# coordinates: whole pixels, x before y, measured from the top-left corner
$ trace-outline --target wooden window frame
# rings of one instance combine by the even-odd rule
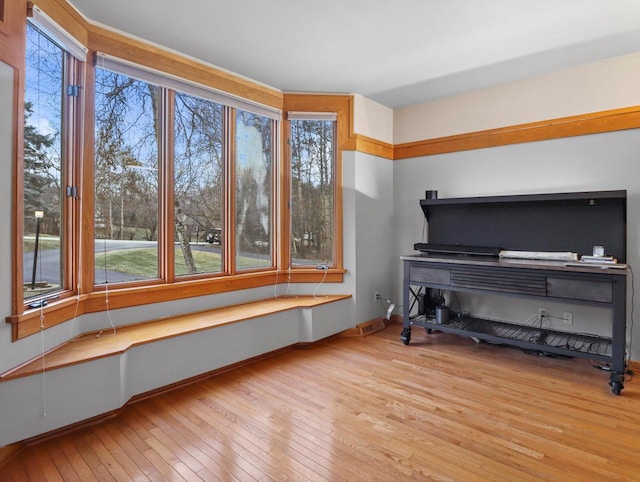
[[[5,19],[7,16],[5,12],[6,12],[5,5],[5,0],[0,0],[0,32],[6,35],[6,26]]]
[[[62,119],[61,146],[62,159],[61,194],[61,209],[62,217],[60,253],[63,263],[62,284],[59,290],[25,300],[23,290],[25,280],[23,274],[23,249],[24,223],[22,217],[24,209],[24,157],[22,153],[24,142],[24,135],[22,131],[24,123],[24,114],[18,116],[22,122],[18,140],[23,142],[15,148],[21,152],[18,158],[16,173],[17,187],[14,202],[16,213],[15,239],[14,248],[16,266],[13,279],[14,293],[14,309],[21,312],[29,311],[28,305],[32,303],[49,303],[51,299],[65,299],[78,294],[78,255],[80,243],[79,231],[81,208],[78,196],[65,195],[66,186],[78,188],[80,178],[83,140],[84,98],[82,94],[85,64],[63,48],[65,58],[62,67],[63,85],[61,115]],[[26,75],[22,75],[19,84],[18,109],[24,109],[24,91],[26,84]],[[79,94],[75,96],[68,95],[65,88],[70,85],[80,85]],[[26,21],[24,33],[26,37]]]
[[[333,265],[329,267],[327,277],[338,274],[342,275],[345,271],[343,267],[343,237],[342,188],[343,184],[342,171],[342,155],[349,139],[353,137],[352,128],[352,118],[353,100],[352,96],[338,95],[326,95],[286,94],[284,100],[283,137],[282,146],[288,146],[288,138],[291,127],[290,122],[287,118],[287,112],[312,112],[335,113],[337,118],[335,130],[334,163],[334,241],[333,250],[334,256]],[[281,200],[281,213],[287,213],[281,218],[282,233],[283,239],[280,245],[281,258],[286,264],[285,268],[289,271],[308,276],[317,270],[315,266],[309,265],[288,267],[291,259],[291,223],[289,202],[291,193],[291,153],[289,148],[285,148],[282,157],[283,165],[281,169],[284,173]]]
[[[300,116],[305,117],[304,113],[296,112],[297,119],[291,119],[290,113],[286,116],[288,129],[287,136],[287,145],[286,154],[288,158],[287,169],[290,176],[290,181],[286,187],[288,188],[288,220],[290,224],[289,232],[288,261],[288,266],[292,269],[311,268],[322,269],[325,267],[332,268],[336,268],[335,257],[337,250],[334,242],[331,243],[331,263],[327,265],[323,260],[318,263],[305,262],[307,263],[299,262],[294,264],[291,239],[292,235],[292,209],[295,204],[293,200],[293,179],[292,166],[293,158],[292,154],[293,150],[293,142],[291,136],[291,127],[292,121],[296,121]],[[333,205],[332,207],[333,215],[331,220],[332,228],[332,239],[335,231],[336,218],[335,214],[336,192],[336,166],[337,158],[336,154],[337,140],[337,121],[335,118],[331,120],[332,124],[331,180],[332,201]],[[321,116],[316,113],[309,113],[309,119],[304,120],[319,121],[326,121],[330,119],[320,119]]]
[[[171,103],[173,96],[173,91],[157,85],[159,91],[158,104],[159,121],[158,132],[159,139],[158,158],[158,170],[157,243],[157,277],[124,282],[111,282],[96,284],[95,275],[95,250],[91,251],[91,271],[87,273],[91,280],[91,292],[98,292],[103,293],[108,290],[126,288],[142,287],[168,283],[173,275],[173,252],[169,247],[173,241],[172,223],[167,221],[173,218],[173,182],[170,178],[173,172],[173,167],[169,157],[173,155],[173,141],[172,122],[169,117],[174,113]],[[91,233],[95,244],[95,180],[85,188],[85,194],[90,188],[93,200],[91,212],[92,216]],[[90,125],[95,126],[95,79],[93,94],[90,102],[93,107]],[[90,157],[91,164],[86,166],[95,174],[95,150]],[[95,133],[92,131],[88,141],[91,145],[95,145]],[[143,82],[156,85],[145,80],[135,79]],[[94,80],[96,67],[92,68]]]
[[[236,208],[237,204],[236,177],[236,147],[237,109],[230,109],[233,123],[229,125],[230,131],[229,137],[232,141],[230,145],[232,157],[227,160],[230,164],[228,173],[229,177],[228,193],[229,203],[233,210],[226,210],[225,213],[229,219],[230,225],[229,227],[233,242],[228,254],[230,271],[232,275],[256,273],[278,270],[277,242],[279,238],[277,221],[280,191],[278,187],[278,178],[280,173],[282,153],[279,142],[282,120],[271,120],[271,189],[270,212],[270,259],[271,263],[269,266],[243,269],[237,269],[237,229]]]

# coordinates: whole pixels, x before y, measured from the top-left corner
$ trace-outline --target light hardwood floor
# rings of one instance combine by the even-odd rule
[[[640,388],[637,380],[627,381],[621,396],[614,396],[607,385],[608,373],[594,369],[583,359],[551,359],[440,333],[429,335],[415,328],[409,347],[399,342],[400,325],[394,325],[365,338],[339,338],[307,348],[295,350],[126,407],[117,418],[24,449],[0,469],[1,481],[180,480],[293,480],[398,481],[402,480],[507,481],[552,480],[563,481],[640,480]]]

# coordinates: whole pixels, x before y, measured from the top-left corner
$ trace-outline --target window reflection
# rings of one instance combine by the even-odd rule
[[[238,110],[236,119],[236,144],[235,148],[236,178],[236,266],[238,270],[272,266],[272,195],[272,167],[273,121],[265,117]]]

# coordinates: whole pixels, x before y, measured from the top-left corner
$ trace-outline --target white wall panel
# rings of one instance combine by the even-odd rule
[[[399,109],[394,112],[394,144],[398,144],[513,125],[626,107],[640,105],[640,52],[556,72],[542,76],[496,86],[455,96],[440,99]]]
[[[393,124],[394,110],[360,95],[354,95],[354,132],[389,144],[393,143]]]

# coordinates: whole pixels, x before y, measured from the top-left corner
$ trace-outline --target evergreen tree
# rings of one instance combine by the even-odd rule
[[[55,141],[55,136],[50,134],[46,135],[38,131],[36,127],[28,123],[29,118],[33,115],[33,107],[31,102],[25,103],[24,126],[24,208],[25,220],[33,218],[33,213],[35,209],[39,209],[43,207],[41,197],[43,192],[49,186],[51,181],[49,171],[53,167],[47,153],[47,149],[51,148]]]

